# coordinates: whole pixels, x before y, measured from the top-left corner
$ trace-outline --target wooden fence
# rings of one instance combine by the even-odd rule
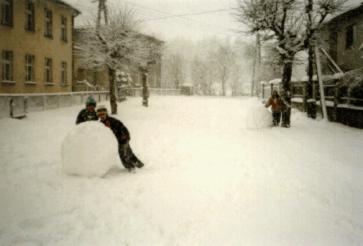
[[[355,98],[350,96],[349,90],[348,86],[338,86],[339,79],[324,81],[324,90],[329,120],[334,122],[338,122],[355,127],[363,128],[363,98]],[[292,105],[300,110],[306,112],[308,100],[307,95],[307,81],[295,81],[291,83],[291,95]],[[266,84],[262,84],[262,98],[268,98],[273,90],[281,91],[281,83],[276,83]],[[318,107],[320,109],[320,95],[318,85],[316,81],[314,83],[313,94]]]

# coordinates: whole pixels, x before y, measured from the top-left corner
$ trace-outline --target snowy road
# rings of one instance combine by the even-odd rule
[[[64,175],[61,169],[60,147],[64,138],[72,128],[80,107],[68,108],[30,114],[25,120],[0,119],[0,245],[294,245],[363,245],[363,163],[362,159],[363,131],[336,124],[311,121],[298,112],[293,114],[293,127],[289,129],[278,128],[254,130],[246,129],[246,118],[249,114],[253,101],[246,99],[167,97],[153,97],[148,108],[142,108],[140,98],[131,99],[120,105],[119,117],[131,131],[131,143],[137,155],[146,163],[146,167],[135,174],[128,173],[121,169],[113,169],[105,179],[89,179]]]

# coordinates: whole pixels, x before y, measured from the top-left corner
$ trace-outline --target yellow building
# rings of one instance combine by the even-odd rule
[[[41,93],[68,92],[72,91],[73,63],[72,59],[73,45],[73,36],[74,19],[80,12],[64,2],[59,0],[0,0],[0,65],[0,93]]]

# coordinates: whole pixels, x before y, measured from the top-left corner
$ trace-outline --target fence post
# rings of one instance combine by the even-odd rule
[[[347,101],[347,105],[350,105],[351,103],[351,91],[350,87],[348,87],[348,91],[347,96],[348,96]]]
[[[14,105],[15,107],[14,103],[15,105],[14,100],[11,96],[10,98],[9,103],[9,114],[11,118],[13,118],[14,112]]]
[[[303,108],[304,112],[307,112],[307,84],[306,82],[302,82],[303,96]]]
[[[334,114],[333,118],[334,122],[337,122],[338,120],[338,106],[340,98],[339,97],[339,86],[337,85],[337,81],[335,81],[334,96],[334,111],[333,115]]]

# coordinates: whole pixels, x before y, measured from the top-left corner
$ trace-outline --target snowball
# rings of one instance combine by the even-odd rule
[[[117,163],[118,157],[118,144],[114,135],[110,129],[106,127],[100,122],[93,121],[91,122],[85,122],[80,124],[73,128],[63,141],[61,153],[63,167],[63,171],[68,174],[90,177],[102,177]]]
[[[272,113],[256,98],[255,98],[248,100],[247,108],[249,109],[245,112],[247,112],[245,116],[246,124],[246,128],[249,129],[258,129],[271,127],[272,123]]]

